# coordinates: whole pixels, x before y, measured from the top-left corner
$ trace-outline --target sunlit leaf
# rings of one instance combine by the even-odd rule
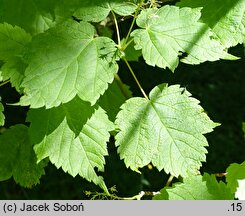
[[[63,170],[74,176],[79,175],[88,180],[93,182],[106,190],[106,187],[102,177],[97,174],[95,168],[99,171],[104,171],[105,156],[108,155],[106,142],[109,141],[110,136],[109,131],[114,130],[114,125],[109,120],[103,109],[99,107],[93,107],[87,102],[82,102],[79,98],[75,98],[70,102],[61,106],[47,110],[43,108],[31,110],[28,115],[28,119],[31,123],[30,130],[31,140],[34,146],[35,151],[37,155],[38,161],[40,161],[47,157],[58,168],[62,167]]]
[[[238,187],[238,180],[242,180],[245,179],[245,162],[244,162],[241,164],[234,163],[229,166],[226,171],[227,172],[226,181],[228,186],[231,190],[234,194],[235,193]]]
[[[83,22],[78,23],[74,21],[69,21],[50,29],[34,38],[27,53],[27,63],[29,64],[25,72],[25,78],[22,85],[24,89],[25,95],[21,98],[20,105],[30,105],[34,108],[45,106],[51,108],[70,101],[77,95],[82,99],[95,104],[99,97],[108,88],[108,84],[112,82],[117,71],[118,67],[114,59],[116,50],[115,44],[111,39],[104,37],[94,37],[95,29],[89,23]]]
[[[196,7],[202,7],[201,16],[201,20],[208,25],[217,36],[217,39],[226,47],[236,46],[239,43],[243,43],[245,35],[245,25],[244,21],[245,13],[245,0],[205,0],[207,1],[199,0],[194,0],[196,1],[188,0],[183,0],[177,4],[178,6],[195,8]]]
[[[199,64],[206,61],[215,61],[221,59],[236,59],[235,57],[228,54],[224,51],[224,48],[217,40],[213,39],[213,35],[210,28],[206,24],[199,21],[201,14],[200,8],[195,9],[187,8],[179,8],[175,6],[165,6],[159,9],[151,9],[143,10],[137,19],[137,24],[141,29],[137,29],[131,33],[134,38],[136,44],[135,49],[142,49],[143,56],[147,64],[164,68],[169,67],[173,72],[179,63],[179,57],[184,63],[195,64]],[[186,52],[187,57],[182,57],[180,56]]]
[[[229,188],[225,185],[225,183],[221,181],[219,182],[217,181],[214,175],[210,175],[206,174],[203,176],[193,176],[189,178],[184,179],[184,183],[175,183],[172,188],[168,187],[163,188],[160,192],[161,193],[157,195],[153,198],[156,200],[168,199],[171,200],[232,200],[234,199],[234,195],[230,192]]]
[[[116,124],[120,131],[116,136],[116,143],[121,159],[124,159],[126,166],[136,171],[140,168],[150,163],[150,162],[160,170],[164,169],[166,173],[170,173],[175,176],[187,176],[197,172],[201,165],[201,161],[205,161],[205,155],[207,151],[204,147],[208,145],[206,138],[202,135],[211,132],[218,124],[211,121],[199,104],[199,101],[191,97],[190,93],[177,85],[169,86],[163,84],[154,88],[150,93],[150,100],[143,98],[133,98],[128,100],[122,105],[121,110],[117,115]]]

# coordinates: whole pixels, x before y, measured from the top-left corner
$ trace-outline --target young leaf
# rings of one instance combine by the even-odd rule
[[[165,83],[154,88],[150,93],[150,101],[143,98],[133,98],[128,100],[122,105],[121,110],[117,115],[116,124],[120,131],[116,136],[116,146],[119,146],[118,151],[122,160],[123,158],[126,166],[136,171],[151,162],[160,170],[164,169],[166,173],[170,173],[175,176],[187,176],[194,173],[196,174],[201,165],[201,161],[205,161],[205,155],[207,151],[205,148],[208,144],[203,134],[210,132],[218,125],[210,120],[201,107],[198,100],[194,99],[188,91],[184,91],[179,85],[175,85],[168,87]]]
[[[244,162],[241,164],[234,163],[229,166],[226,171],[227,173],[226,179],[227,185],[231,190],[234,194],[235,193],[238,187],[238,180],[242,180],[245,179],[245,162]]]
[[[13,176],[14,180],[22,186],[25,187],[30,187],[38,183],[40,178],[44,173],[44,169],[45,163],[43,162],[37,164],[36,156],[33,150],[33,147],[30,142],[28,132],[28,128],[23,125],[15,125],[9,129],[4,132],[0,137],[0,181],[6,180]]]
[[[14,57],[20,56],[23,52],[23,49],[26,44],[31,41],[31,36],[18,26],[13,27],[13,26],[7,23],[3,23],[5,24],[0,24],[0,60],[2,60],[6,61]]]
[[[143,29],[133,30],[131,36],[133,36],[136,44],[136,49],[142,49],[143,56],[147,64],[164,68],[169,67],[173,72],[178,65],[179,61],[179,56],[183,53],[187,53],[187,57],[182,58],[183,62],[191,64],[198,64],[207,61],[215,61],[221,59],[235,59],[235,57],[229,55],[224,51],[224,47],[217,41],[213,39],[211,29],[205,24],[198,21],[201,15],[200,8],[193,9],[189,8],[180,8],[173,6],[165,6],[159,9],[151,9],[143,10],[137,19],[137,25]]]
[[[217,36],[217,38],[224,46],[228,48],[232,46],[236,46],[239,43],[243,43],[245,35],[245,26],[242,20],[244,20],[245,4],[245,0],[210,0],[206,1],[200,0],[191,1],[193,0],[183,0],[176,5],[183,7],[191,7],[193,8],[198,7],[202,7],[202,13],[201,20],[208,25]],[[218,10],[215,10],[216,7],[218,7]]]
[[[61,106],[47,110],[43,108],[39,109],[31,110],[28,115],[28,121],[31,121],[30,130],[31,140],[34,145],[34,149],[37,155],[38,161],[40,161],[47,157],[58,168],[62,167],[63,170],[74,176],[79,175],[88,180],[93,182],[106,190],[106,187],[102,177],[97,175],[94,168],[98,168],[99,171],[103,171],[105,162],[104,156],[108,155],[106,142],[108,141],[110,136],[109,131],[114,129],[114,125],[109,120],[103,109],[99,107],[91,107],[89,103],[81,100],[77,97],[70,102]]]
[[[3,113],[4,109],[3,105],[1,104],[3,103],[0,103],[0,126],[3,126],[5,121],[5,117]],[[1,101],[1,97],[0,100]]]
[[[35,0],[0,0],[0,22],[7,22],[13,25],[17,25],[25,29],[28,33],[34,34],[43,32],[49,28],[53,25],[54,18],[54,14],[55,2],[58,0],[43,0],[39,1]]]
[[[89,23],[83,22],[68,21],[50,29],[44,33],[39,35],[33,39],[27,54],[27,61],[29,64],[25,72],[25,78],[22,85],[26,94],[20,100],[20,105],[31,105],[32,108],[38,108],[44,106],[51,108],[70,101],[77,95],[83,100],[91,102],[92,106],[108,87],[108,83],[111,83],[118,68],[114,58],[116,50],[115,44],[111,39],[104,37],[94,37],[95,30]]]
[[[214,175],[210,175],[206,174],[202,177],[203,176],[193,176],[189,178],[184,179],[184,183],[175,183],[173,187],[174,188],[167,187],[163,188],[160,192],[161,193],[157,195],[152,199],[159,200],[165,199],[174,200],[233,200],[234,198],[233,194],[231,193],[229,189],[225,184],[225,183],[221,181],[219,182],[217,181]]]
[[[127,16],[133,14],[137,8],[137,7],[136,3],[135,5],[132,0],[124,0],[126,1],[118,0],[83,0],[80,5],[79,7],[80,8],[75,11],[74,16],[81,20],[86,21],[99,22],[103,20],[109,15],[110,11],[113,11],[118,14],[122,16]]]

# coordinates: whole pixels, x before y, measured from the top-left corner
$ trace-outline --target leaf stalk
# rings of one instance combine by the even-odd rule
[[[114,13],[112,9],[111,12],[113,16],[114,21],[116,29],[117,36],[118,44],[119,49],[121,49],[121,44],[120,33],[117,20],[115,13]]]
[[[121,58],[123,59],[132,75],[134,78],[136,82],[144,97],[148,100],[149,100],[148,96],[147,95],[142,87],[135,74],[133,70],[125,57]]]

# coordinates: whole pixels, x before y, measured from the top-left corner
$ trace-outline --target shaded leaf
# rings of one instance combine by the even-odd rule
[[[20,58],[13,58],[9,60],[8,61],[8,62],[3,65],[1,69],[2,69],[2,74],[3,80],[7,80],[10,79],[11,85],[16,88],[16,89],[18,92],[22,92],[22,90],[21,85],[24,78],[24,73],[27,66]]]
[[[0,22],[7,22],[10,24],[19,26],[25,29],[28,33],[34,34],[43,32],[52,26],[54,21],[54,12],[56,0],[6,0],[0,0]]]
[[[125,16],[130,15],[135,12],[136,8],[137,10],[137,5],[132,1],[128,0],[124,1],[120,0],[101,0],[85,0],[80,3],[80,4],[79,8],[75,11],[74,16],[81,20],[86,21],[98,22],[103,20],[109,15],[110,11],[113,11],[118,14],[122,16]]]
[[[115,81],[113,81],[113,82],[99,100],[98,103],[107,113],[109,117],[110,120],[114,122],[117,114],[119,112],[120,108],[121,105],[127,100],[127,96],[131,96],[132,94],[128,86],[124,85],[120,87],[124,89],[122,90],[128,95],[124,95],[117,82]]]
[[[18,26],[13,27],[13,26],[7,23],[3,23],[5,24],[0,24],[0,60],[2,60],[6,61],[14,57],[19,57],[23,52],[24,46],[31,40],[31,36]]]
[[[37,164],[36,156],[33,150],[33,147],[30,142],[28,132],[28,128],[23,125],[15,125],[9,129],[4,132],[0,137],[0,181],[6,180],[13,176],[14,180],[22,186],[25,187],[30,187],[38,183],[40,178],[44,173],[44,167],[46,163],[45,162],[41,162]]]
[[[160,170],[164,169],[166,173],[170,173],[175,176],[187,176],[197,172],[201,165],[201,161],[205,161],[205,155],[207,151],[204,147],[208,145],[206,138],[202,135],[211,132],[218,124],[211,121],[199,104],[199,101],[191,97],[190,93],[182,88],[178,85],[168,87],[165,83],[154,88],[150,93],[150,99],[149,101],[144,98],[133,98],[128,100],[122,105],[121,110],[117,115],[116,124],[120,131],[116,136],[116,145],[121,159],[124,159],[125,165],[135,171],[151,162]]]
[[[132,42],[133,43],[130,43],[127,47],[124,52],[125,54],[125,58],[129,61],[138,61],[139,58],[142,54],[140,50],[137,50],[133,47],[136,45]],[[122,45],[124,42],[124,40],[122,40]]]

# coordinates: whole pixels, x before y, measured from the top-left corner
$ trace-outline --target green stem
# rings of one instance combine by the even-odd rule
[[[134,15],[134,17],[128,32],[126,37],[125,40],[125,44],[126,44],[128,40],[133,29],[134,25],[136,21],[136,19],[144,2],[143,0],[139,3],[139,4],[137,9]]]
[[[122,51],[126,50],[126,48],[135,40],[133,39],[129,40],[124,46],[123,44]]]
[[[10,80],[7,80],[5,81],[1,83],[0,82],[0,87],[10,82]]]
[[[114,13],[112,9],[111,12],[113,16],[114,21],[116,29],[118,44],[119,50],[121,48],[121,44],[120,33],[119,29],[118,24],[115,13]]]
[[[134,17],[129,30],[125,39],[125,43],[127,43],[128,40],[132,31],[133,27],[135,23],[137,15],[136,17],[136,12],[134,16]]]
[[[171,175],[170,176],[166,184],[166,186],[169,186],[171,183],[174,177],[175,176]]]
[[[122,58],[126,64],[128,68],[135,80],[143,95],[148,101],[149,99],[142,87],[135,74],[133,70],[125,57]]]

